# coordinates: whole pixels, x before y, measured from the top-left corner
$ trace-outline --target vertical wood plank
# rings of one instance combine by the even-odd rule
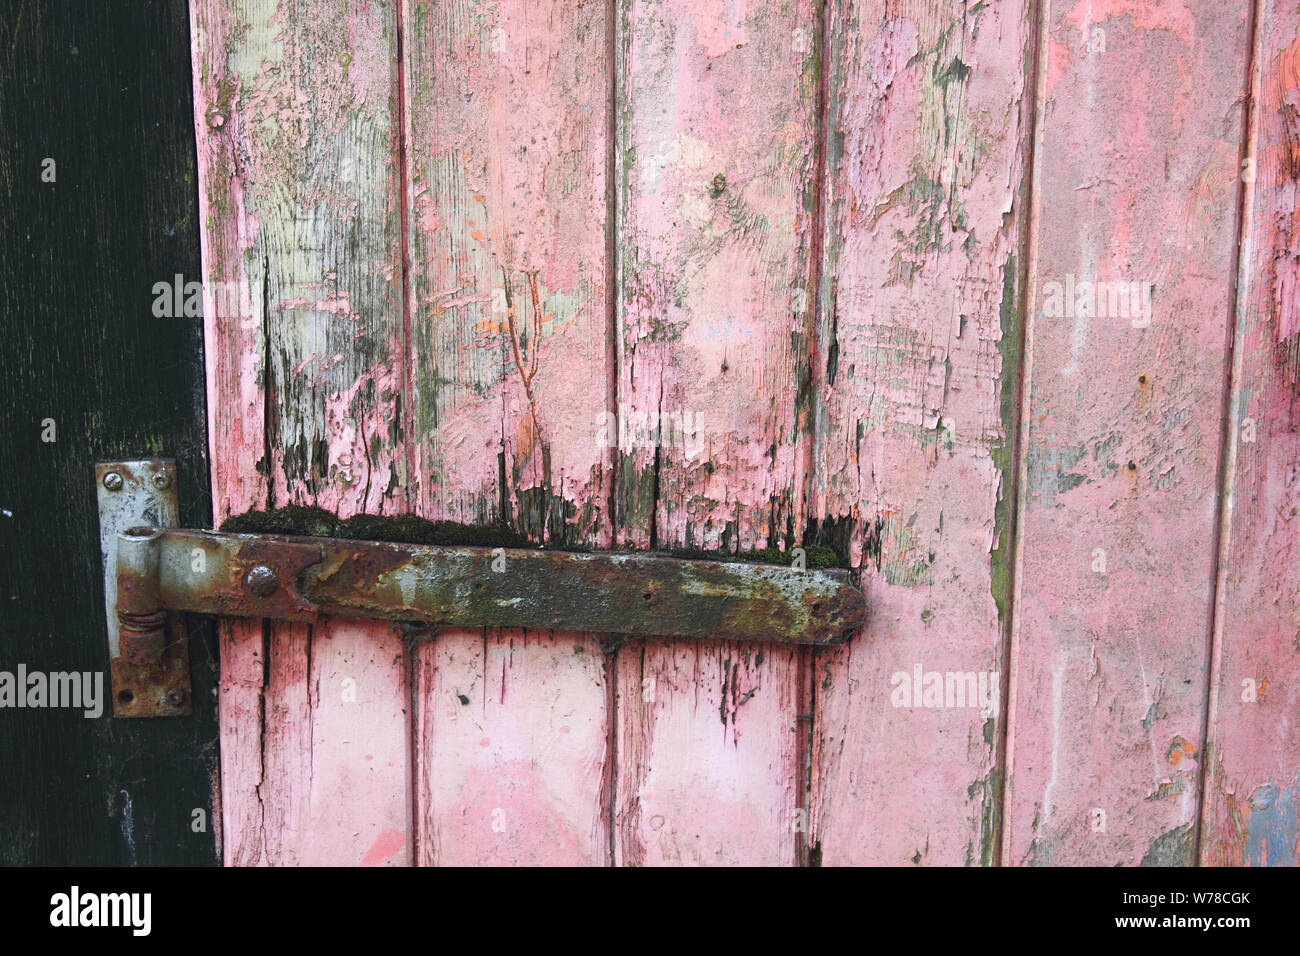
[[[464,0],[452,3],[408,2],[403,7],[410,260],[411,393],[415,497],[421,515],[477,523],[506,521],[542,545],[609,546],[609,452],[598,443],[597,420],[607,405],[606,174],[609,124],[607,10],[600,4]],[[419,863],[592,865],[609,861],[605,777],[607,687],[599,642],[590,635],[448,630],[420,647],[417,666]]]
[[[1238,169],[1250,14],[1245,3],[1081,1],[1052,4],[1046,32],[1042,121],[1037,146],[1034,289],[1015,611],[1004,862],[1034,865],[1192,864],[1204,724],[1222,419],[1239,200]],[[1140,309],[1125,309],[1117,293],[1136,287]],[[1119,283],[1089,303],[1099,283]]]
[[[209,419],[215,521],[237,512],[292,503],[318,505],[344,514],[403,511],[400,399],[403,363],[395,76],[395,11],[389,3],[354,4],[336,0],[304,8],[268,0],[192,0],[191,13],[204,270]],[[409,731],[401,640],[384,625],[325,620],[312,628],[231,621],[222,625],[220,708],[225,859],[230,864],[401,864],[409,861]]]
[[[619,542],[637,547],[746,548],[799,544],[803,529],[801,482],[807,458],[814,188],[817,151],[818,16],[811,0],[775,6],[677,0],[623,0],[617,4],[616,205],[618,485],[616,525]],[[798,653],[787,648],[650,640],[617,653],[617,760],[615,861],[624,864],[793,864],[807,828],[797,829],[801,794]]]
[[[605,675],[600,643],[592,636],[569,633],[486,629],[475,639],[440,638],[421,652],[417,685],[421,721],[417,741],[419,788],[423,801],[421,861],[443,865],[601,865],[608,861],[608,827],[602,790],[606,740]]]
[[[1243,169],[1246,192],[1230,414],[1214,682],[1212,688],[1200,861],[1209,865],[1294,865],[1300,861],[1300,662],[1300,580],[1295,569],[1300,556],[1300,302],[1297,297],[1300,268],[1300,128],[1300,5],[1291,0],[1262,0],[1258,7],[1252,89],[1251,148]]]
[[[1013,447],[1021,330],[1018,246],[1024,229],[1032,87],[1031,3],[957,5],[929,0],[900,4],[863,0],[832,6],[827,61],[830,94],[825,202],[827,262],[820,312],[826,364],[818,408],[817,449],[809,512],[849,540],[868,595],[868,625],[843,651],[819,652],[813,675],[816,709],[812,772],[813,851],[823,865],[990,864],[994,859],[999,807],[1000,690],[1009,594],[1010,504],[1015,478]]]

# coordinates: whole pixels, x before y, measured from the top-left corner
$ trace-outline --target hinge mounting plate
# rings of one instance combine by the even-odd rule
[[[176,464],[170,459],[97,462],[95,472],[114,716],[125,718],[179,716],[192,714],[190,670],[184,618],[180,613],[168,613],[158,620],[152,644],[148,639],[148,627],[128,614],[125,642],[118,582],[120,534],[134,528],[173,528],[179,523]]]

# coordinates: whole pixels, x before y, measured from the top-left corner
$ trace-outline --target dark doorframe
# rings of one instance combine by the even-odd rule
[[[216,773],[215,642],[209,625],[197,618],[189,622],[195,716],[132,721],[111,717],[93,462],[106,457],[173,457],[178,463],[182,523],[209,525],[201,317],[155,317],[154,283],[201,279],[188,20],[186,0],[127,0],[78,4],[59,0],[14,0],[0,5],[0,202],[5,205],[0,241],[0,671],[97,671],[104,675],[104,713],[91,720],[79,710],[0,708],[0,863],[14,865],[211,864],[218,861],[212,791]]]

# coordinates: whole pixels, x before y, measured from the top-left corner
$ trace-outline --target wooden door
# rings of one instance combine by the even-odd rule
[[[828,650],[523,630],[397,630],[381,623],[221,624],[221,844],[228,864],[1161,864],[1294,862],[1300,764],[1293,741],[1300,604],[1285,558],[1296,539],[1295,123],[1297,6],[1268,0],[1251,9],[1200,0],[1061,2],[609,0],[325,0],[305,7],[271,0],[190,0],[204,263],[210,292],[205,342],[215,518],[297,504],[337,513],[507,524],[542,547],[736,550],[833,546],[862,571],[870,619],[847,647]]]

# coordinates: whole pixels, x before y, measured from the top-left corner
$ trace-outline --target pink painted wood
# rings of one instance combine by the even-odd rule
[[[634,0],[619,6],[619,56],[616,253],[618,270],[617,401],[625,432],[619,455],[618,540],[639,547],[747,548],[798,544],[802,525],[801,477],[806,464],[813,190],[816,168],[817,31],[813,5],[803,0],[782,7],[711,0]],[[801,822],[799,654],[788,649],[653,640],[618,652],[615,861],[632,864],[794,864],[807,828]]]
[[[1223,537],[1219,561],[1219,603],[1214,645],[1217,666],[1211,687],[1207,775],[1200,861],[1209,865],[1296,865],[1300,860],[1300,626],[1300,474],[1300,228],[1300,130],[1295,109],[1300,102],[1300,5],[1267,0],[1260,5],[1251,89],[1252,116],[1243,176],[1246,192],[1227,455]]]
[[[1250,21],[1245,5],[1176,0],[1053,3],[1044,39],[1034,191],[1033,275],[1013,637],[1004,862],[1011,864],[1171,865],[1192,863],[1204,725],[1215,557],[1216,502],[1239,193],[1237,173]],[[1140,308],[1125,310],[1115,284],[1094,304],[1089,298],[1103,281],[1137,288]]]
[[[828,276],[821,305],[822,340],[829,365],[819,399],[818,450],[811,492],[813,514],[857,527],[850,544],[863,569],[870,612],[868,627],[845,651],[818,655],[813,770],[813,839],[823,864],[978,864],[992,861],[997,833],[1004,632],[1009,595],[1009,506],[1014,484],[1012,445],[1019,365],[1020,260],[1032,101],[1031,87],[1021,68],[1033,46],[1028,3],[958,6],[942,2],[896,5],[866,0],[837,9],[829,26],[830,152],[825,193]],[[977,692],[959,706],[938,706],[912,681],[919,674],[971,674]]]
[[[507,521],[542,545],[608,547],[609,450],[598,441],[598,422],[609,388],[606,336],[606,168],[609,143],[608,22],[601,4],[475,0],[463,3],[406,2],[403,7],[410,272],[409,286],[413,496],[421,515],[473,523]],[[599,641],[591,635],[447,629],[417,651],[417,824],[420,864],[583,865],[608,863],[607,683]]]
[[[416,689],[421,719],[415,750],[419,758],[420,862],[426,865],[600,865],[607,862],[609,838],[604,777],[606,745],[605,670],[598,640],[578,634],[487,629],[475,639],[441,636],[420,653]]]
[[[228,864],[1189,864],[1218,864],[1296,863],[1300,765],[1294,730],[1300,595],[1289,571],[1297,524],[1295,229],[1300,13],[1293,2],[1258,0],[1258,12],[1206,0],[1104,0],[953,5],[939,0],[797,0],[784,6],[717,0],[283,2],[279,0],[191,0],[215,517],[293,502],[352,512],[508,523],[544,546],[755,548],[840,543],[861,570],[871,617],[848,649],[813,654],[768,646],[648,639],[610,649],[597,635],[477,629],[402,638],[381,623],[221,624],[222,847]],[[1086,315],[1072,308],[1085,280],[1136,283],[1137,317],[1121,315],[1118,285]]]
[[[316,4],[310,17],[298,18],[292,5],[195,0],[191,10],[204,269],[209,418],[215,517],[287,503],[316,504],[343,513],[397,511],[406,505],[396,481],[402,464],[391,442],[375,441],[397,425],[401,347],[399,203],[394,155],[396,91],[388,68],[396,53],[393,10],[382,3],[355,10],[343,2]],[[401,864],[409,861],[409,728],[400,640],[384,625],[326,620],[313,627],[236,622],[222,624],[220,700],[223,851],[228,864]]]

